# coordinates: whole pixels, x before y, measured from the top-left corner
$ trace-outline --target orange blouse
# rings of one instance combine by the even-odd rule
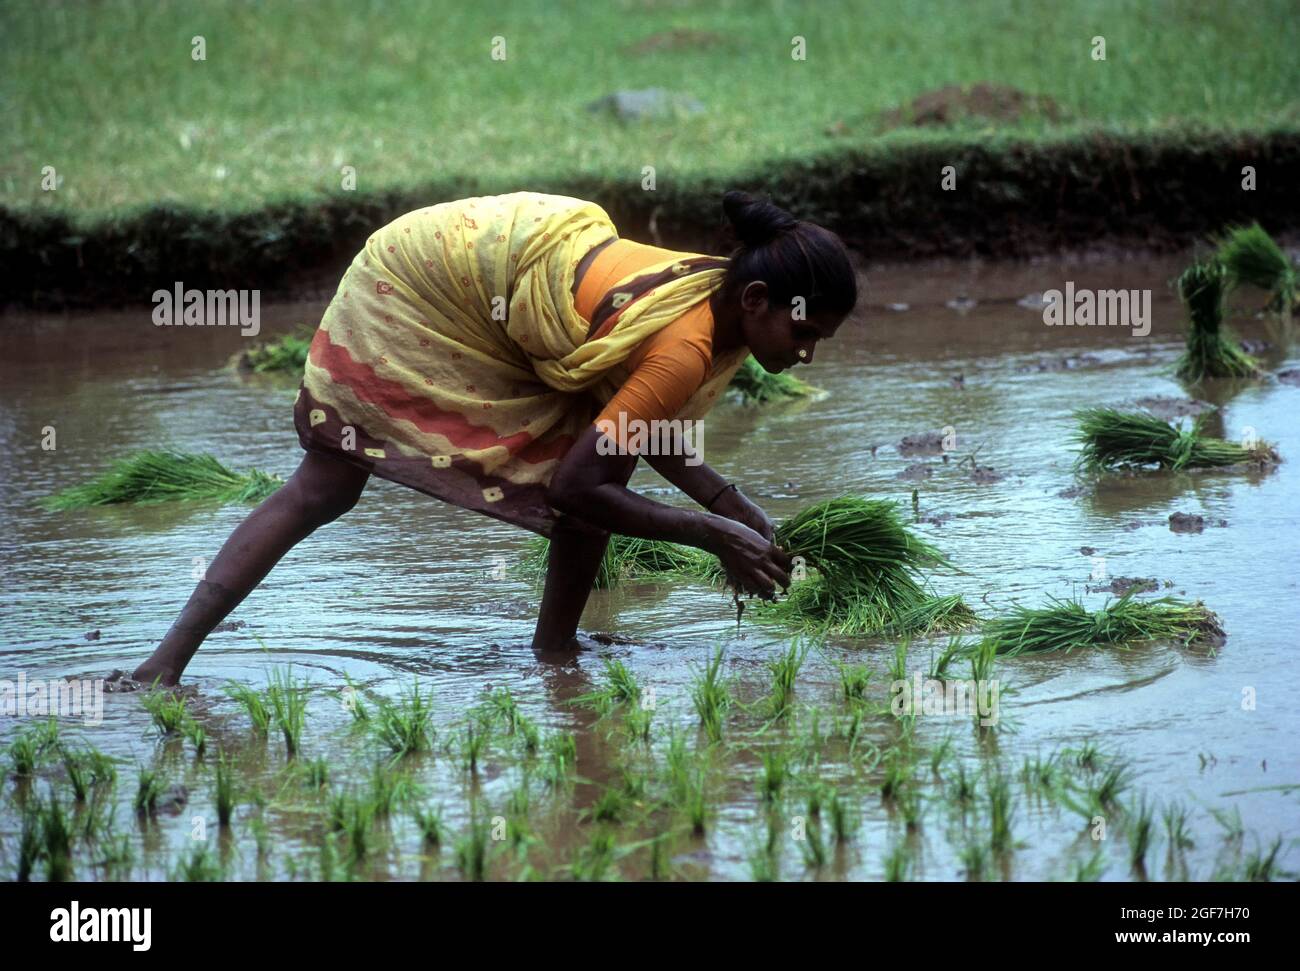
[[[634,420],[672,419],[704,382],[712,368],[713,320],[708,300],[704,298],[675,320],[641,342],[626,361],[630,376],[591,423],[608,420],[618,427],[618,413],[624,410],[629,427]],[[652,264],[684,255],[678,252],[618,238],[598,252],[584,275],[575,298],[575,308],[580,316],[589,322],[601,300],[617,280]]]

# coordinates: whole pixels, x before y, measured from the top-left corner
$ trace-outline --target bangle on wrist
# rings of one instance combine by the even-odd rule
[[[705,506],[706,510],[711,510],[712,506],[725,491],[729,489],[733,489],[738,491],[738,487],[733,483],[729,483],[721,488],[709,503]]]

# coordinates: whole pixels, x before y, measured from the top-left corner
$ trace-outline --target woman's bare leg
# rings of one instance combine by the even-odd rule
[[[149,684],[159,677],[163,685],[174,685],[206,636],[253,590],[287,552],[316,529],[340,517],[356,504],[370,473],[339,459],[309,451],[287,483],[258,506],[225,542],[179,616],[151,657],[134,670],[132,678]]]
[[[573,649],[576,631],[611,535],[608,531],[598,529],[568,516],[562,516],[555,523],[550,541],[543,598],[532,643],[535,652],[551,652]]]

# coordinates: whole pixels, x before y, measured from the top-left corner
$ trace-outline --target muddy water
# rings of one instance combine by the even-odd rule
[[[726,595],[689,583],[639,584],[593,593],[582,629],[618,637],[563,668],[539,664],[527,647],[540,590],[510,571],[529,534],[374,479],[354,512],[303,542],[203,647],[185,675],[210,749],[198,760],[189,741],[159,740],[136,695],[107,695],[101,725],[63,721],[63,732],[120,759],[115,828],[134,850],[125,870],[95,866],[89,848],[73,852],[78,876],[165,880],[198,845],[210,846],[230,878],[340,875],[320,858],[329,798],[291,773],[281,739],[255,740],[244,712],[221,691],[230,679],[262,689],[276,666],[311,684],[301,763],[324,757],[332,789],[365,788],[384,751],[334,694],[350,678],[373,703],[418,683],[434,693],[435,750],[404,762],[423,806],[441,806],[449,833],[443,849],[425,847],[405,811],[381,826],[362,877],[459,879],[452,843],[467,830],[471,802],[484,819],[504,814],[512,792],[528,791],[531,843],[497,852],[489,876],[558,876],[590,859],[593,833],[611,832],[624,878],[651,873],[648,839],[660,834],[671,873],[684,878],[749,879],[754,848],[772,838],[782,879],[882,879],[891,852],[919,879],[964,879],[963,849],[989,837],[989,804],[981,793],[964,814],[952,788],[960,764],[976,780],[1000,765],[1012,783],[1014,848],[988,865],[991,878],[1065,879],[1097,853],[1104,879],[1131,879],[1122,809],[1108,813],[1109,839],[1090,840],[1089,819],[1027,789],[1018,774],[1024,760],[1092,743],[1126,763],[1133,779],[1120,804],[1184,805],[1193,846],[1171,855],[1159,817],[1145,875],[1154,880],[1236,874],[1244,858],[1282,838],[1278,861],[1292,871],[1300,861],[1300,720],[1290,687],[1300,610],[1296,571],[1300,493],[1300,389],[1273,380],[1195,390],[1223,407],[1210,426],[1233,439],[1252,426],[1289,460],[1267,476],[1220,472],[1126,478],[1072,497],[1071,409],[1185,392],[1170,373],[1180,345],[1181,313],[1166,284],[1179,260],[1095,261],[1004,266],[969,263],[875,270],[868,278],[864,312],[796,373],[830,393],[822,399],[759,409],[722,404],[706,424],[705,456],[778,518],[843,491],[917,501],[921,530],[965,572],[934,577],[937,592],[960,593],[983,614],[1073,594],[1098,607],[1093,573],[1159,579],[1162,592],[1207,602],[1230,635],[1219,652],[1161,644],[999,662],[1001,732],[976,732],[968,716],[921,715],[914,726],[920,825],[909,829],[897,804],[880,798],[883,765],[860,755],[897,744],[901,727],[888,713],[867,716],[856,755],[834,734],[847,718],[835,664],[845,660],[875,669],[871,699],[886,704],[893,641],[835,639],[804,662],[792,715],[771,727],[761,709],[771,662],[790,637],[735,613]],[[141,312],[5,319],[0,430],[6,473],[0,481],[0,678],[99,677],[149,653],[245,509],[202,505],[44,513],[33,499],[97,473],[111,458],[163,443],[288,476],[300,456],[291,421],[293,382],[240,376],[222,367],[242,341],[233,330],[159,329]],[[500,729],[472,774],[458,764],[467,711],[503,687],[544,733],[575,733],[578,781],[555,791]],[[621,822],[586,819],[606,788],[645,771],[650,794],[666,792],[661,777],[673,725],[705,766],[712,817],[702,837],[673,814],[624,807]],[[1121,328],[1049,328],[1017,299],[1073,279],[1078,287],[1152,287],[1155,296],[1151,336],[1137,339]],[[619,714],[601,721],[569,701],[601,684],[602,656],[621,659],[656,699],[649,746],[626,740]],[[794,836],[812,779],[834,786],[859,829],[817,869]],[[707,748],[688,694],[699,665],[720,644],[736,698],[721,746]],[[62,771],[49,763],[33,784],[7,779],[0,809],[1,863],[12,880],[23,813]],[[195,841],[195,816],[215,830],[212,761],[218,746],[236,755],[243,796],[231,832]],[[185,786],[186,805],[143,822],[131,811],[138,765],[159,768],[167,786]],[[763,752],[788,750],[798,773],[770,812],[757,793]],[[903,456],[895,446],[903,436],[948,427],[958,440],[950,456]],[[318,319],[323,302],[263,308],[265,333]],[[662,501],[684,501],[644,466],[631,485]],[[1175,534],[1166,521],[1174,511],[1204,515],[1203,533]],[[907,671],[925,670],[941,639],[912,645]],[[1005,476],[985,483],[971,476],[969,455]],[[8,744],[31,720],[2,718],[0,743]],[[1271,370],[1298,364],[1276,350],[1264,355]],[[1243,336],[1265,337],[1261,323],[1238,318]],[[916,482],[899,475],[919,461],[930,465]],[[931,755],[947,737],[951,747],[932,772]],[[55,429],[56,448],[41,449],[45,426]],[[254,833],[261,826],[270,851],[259,855]]]

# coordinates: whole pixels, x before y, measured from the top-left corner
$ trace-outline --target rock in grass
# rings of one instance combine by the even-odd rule
[[[1156,467],[1176,471],[1186,468],[1228,466],[1245,463],[1265,465],[1281,462],[1277,450],[1267,443],[1259,442],[1250,448],[1200,433],[1206,416],[1200,416],[1189,426],[1179,428],[1147,413],[1129,413],[1107,408],[1090,408],[1074,413],[1079,426],[1074,440],[1082,445],[1076,467],[1087,472]]]
[[[1286,255],[1263,228],[1255,223],[1247,227],[1235,227],[1228,230],[1218,244],[1217,259],[1226,267],[1233,284],[1247,283],[1270,293],[1269,311],[1288,318],[1296,304],[1298,287],[1296,269]]]
[[[211,455],[184,453],[166,449],[140,452],[113,463],[107,471],[89,482],[66,489],[44,500],[44,505],[53,511],[123,503],[148,504],[171,501],[196,500],[214,500],[222,502],[259,503],[285,483],[280,478],[257,470],[242,475],[227,468]]]
[[[819,389],[809,385],[793,375],[784,373],[773,374],[765,370],[752,355],[746,358],[729,383],[729,388],[737,390],[744,402],[761,404],[771,401],[806,397],[818,393]]]
[[[1020,654],[1104,647],[1151,640],[1179,640],[1185,647],[1195,642],[1216,645],[1223,643],[1225,635],[1217,617],[1199,601],[1193,604],[1167,597],[1156,600],[1136,600],[1132,591],[1115,602],[1108,601],[1097,611],[1089,612],[1079,601],[1051,599],[1051,605],[1043,608],[1018,608],[1006,616],[997,618],[984,625],[983,634],[986,642],[993,641],[998,654],[1012,656]]]
[[[1190,381],[1197,381],[1209,377],[1257,377],[1261,372],[1258,362],[1242,350],[1237,341],[1223,326],[1225,296],[1232,283],[1232,277],[1225,265],[1216,258],[1191,264],[1178,278],[1177,287],[1189,317],[1185,351],[1176,364],[1176,375]]]
[[[235,365],[241,370],[259,373],[283,372],[301,375],[305,366],[314,332],[310,329],[301,328],[295,332],[269,341],[261,341],[235,356]]]

